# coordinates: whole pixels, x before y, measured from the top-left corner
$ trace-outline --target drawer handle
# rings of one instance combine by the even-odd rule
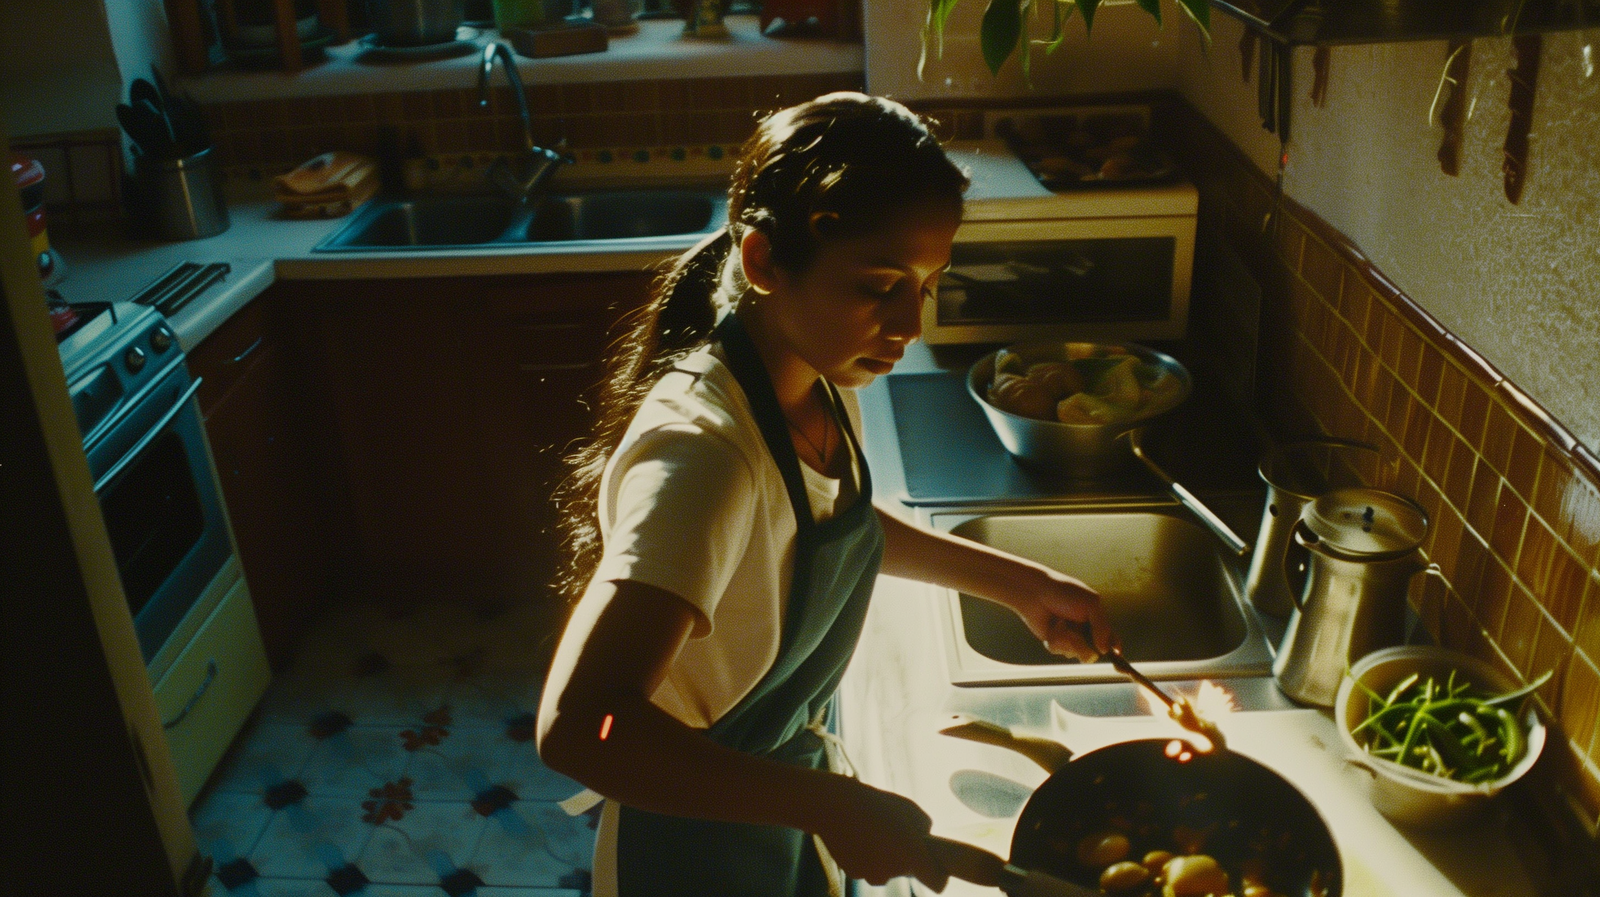
[[[212,659],[207,662],[206,676],[188,701],[176,717],[171,720],[162,723],[164,729],[171,729],[178,725],[186,718],[209,688],[218,674],[218,664]]]
[[[264,339],[264,336],[257,338],[254,342],[238,355],[225,363],[230,365],[239,363],[243,361],[255,351],[261,344]]]

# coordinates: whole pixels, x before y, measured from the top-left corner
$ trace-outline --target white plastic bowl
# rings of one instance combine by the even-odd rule
[[[1479,687],[1494,693],[1510,692],[1519,686],[1488,663],[1463,653],[1433,646],[1403,646],[1376,650],[1355,663],[1341,683],[1332,709],[1341,739],[1350,755],[1346,761],[1368,772],[1369,798],[1377,810],[1394,823],[1420,828],[1440,828],[1459,823],[1487,806],[1497,793],[1523,775],[1537,760],[1545,742],[1545,729],[1528,699],[1523,709],[1514,709],[1527,730],[1526,751],[1520,761],[1501,779],[1477,784],[1462,783],[1370,755],[1357,743],[1351,732],[1367,715],[1367,694],[1355,686],[1358,682],[1383,695],[1412,673],[1445,677],[1453,669]]]

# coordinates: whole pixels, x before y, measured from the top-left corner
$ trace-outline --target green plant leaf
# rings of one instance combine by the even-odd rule
[[[957,0],[930,0],[929,19],[933,31],[940,36],[939,46],[942,52],[942,35],[945,29],[950,15],[956,6]]]
[[[1153,17],[1159,26],[1161,23],[1161,5],[1160,0],[1136,0],[1137,5]]]
[[[1046,53],[1054,53],[1064,41],[1065,31],[1065,25],[1076,8],[1076,0],[1058,0],[1052,2],[1053,16],[1053,22],[1051,34],[1046,46]]]
[[[991,0],[982,18],[980,30],[980,42],[985,62],[993,75],[997,75],[1002,65],[1017,47],[1022,33],[1021,0]]]
[[[1092,31],[1092,24],[1094,15],[1101,0],[1077,0],[1077,5],[1081,11],[1085,20],[1086,32]]]
[[[1209,20],[1210,4],[1209,0],[1177,0],[1181,8],[1185,10],[1193,21],[1198,25],[1209,41]]]

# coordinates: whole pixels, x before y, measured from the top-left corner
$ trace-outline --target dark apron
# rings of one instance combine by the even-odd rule
[[[883,552],[884,535],[871,503],[870,479],[849,423],[841,414],[839,422],[861,465],[860,496],[847,510],[819,524],[813,518],[797,457],[766,369],[742,324],[730,313],[716,331],[730,367],[750,403],[764,439],[783,476],[798,526],[793,575],[778,655],[771,668],[747,696],[705,732],[714,741],[734,749],[809,768],[827,768],[824,741],[807,726],[821,716],[835,692],[858,641]],[[827,894],[828,883],[811,837],[797,829],[679,818],[621,806],[616,860],[621,897],[653,895],[694,895],[698,897],[782,897]],[[836,407],[839,395],[827,384]]]

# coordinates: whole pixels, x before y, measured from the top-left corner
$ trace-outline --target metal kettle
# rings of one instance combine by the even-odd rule
[[[1413,575],[1426,571],[1437,575],[1439,567],[1422,562],[1419,547],[1428,532],[1428,518],[1422,508],[1406,497],[1371,488],[1345,488],[1328,492],[1308,504],[1296,524],[1282,560],[1296,606],[1273,667],[1280,689],[1288,696],[1307,705],[1331,706],[1346,668],[1373,650],[1403,643],[1406,592]]]

